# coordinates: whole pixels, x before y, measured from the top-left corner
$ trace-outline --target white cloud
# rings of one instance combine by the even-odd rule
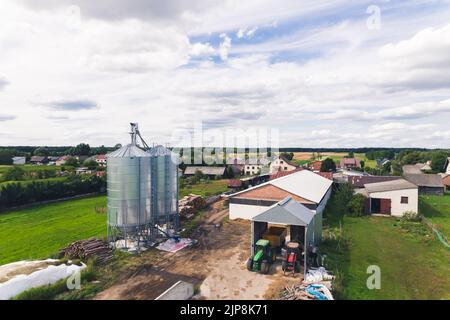
[[[228,54],[231,47],[231,38],[226,35],[228,34],[222,33],[220,36],[223,40],[221,44],[220,43],[219,52],[220,58],[224,61],[228,59]]]
[[[196,0],[189,2],[178,0],[163,3],[159,1],[105,2],[56,0],[27,1],[27,6],[18,5],[16,1],[7,0],[2,4],[0,32],[0,67],[2,79],[7,79],[9,86],[0,85],[0,113],[15,117],[13,121],[2,121],[0,144],[21,144],[35,141],[39,144],[74,144],[84,140],[94,145],[127,141],[128,121],[139,121],[148,141],[164,141],[175,127],[190,126],[190,121],[204,120],[210,129],[232,126],[267,126],[281,129],[282,145],[315,147],[358,146],[448,146],[449,101],[448,38],[448,7],[440,3],[432,4],[440,7],[431,14],[401,14],[402,7],[417,9],[414,3],[385,3],[381,32],[369,32],[365,26],[366,13],[356,14],[359,6],[347,1],[271,1],[267,0],[231,1],[217,1]],[[84,108],[82,112],[46,108],[48,102],[78,102],[93,101],[98,108]],[[258,41],[231,41],[235,33],[237,38],[258,37]],[[34,123],[39,123],[40,131],[31,131]],[[210,57],[218,56],[224,63]]]
[[[198,43],[194,43],[191,48],[191,55],[194,56],[208,56],[213,55],[215,54],[215,50],[209,43],[205,43],[197,42]]]

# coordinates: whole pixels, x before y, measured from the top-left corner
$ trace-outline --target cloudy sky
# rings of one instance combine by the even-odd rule
[[[191,127],[201,121],[205,130],[263,127],[279,130],[280,146],[327,147],[391,146],[400,147],[450,147],[450,2],[434,0],[413,1],[373,0],[369,1],[273,0],[187,0],[122,0],[1,0],[0,9],[0,145],[72,145],[83,141],[95,146],[127,142],[128,122],[137,121],[148,142],[168,142],[175,130]]]

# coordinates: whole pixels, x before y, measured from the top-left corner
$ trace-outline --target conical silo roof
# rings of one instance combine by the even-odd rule
[[[161,145],[158,145],[152,148],[147,152],[152,156],[168,156],[172,155],[172,152],[167,148]]]
[[[141,157],[149,157],[150,155],[135,145],[131,144],[129,144],[119,149],[107,154],[107,158],[122,158]]]

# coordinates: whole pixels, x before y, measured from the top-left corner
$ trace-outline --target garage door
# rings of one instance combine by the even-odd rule
[[[390,215],[391,213],[391,199],[380,199],[380,212],[381,214],[385,214]]]

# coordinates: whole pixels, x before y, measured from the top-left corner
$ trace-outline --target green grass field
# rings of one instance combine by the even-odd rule
[[[426,227],[419,222],[409,222],[403,223],[393,218],[379,217],[350,217],[337,215],[328,219],[329,225],[335,234],[342,225],[343,240],[337,241],[329,238],[324,243],[321,248],[326,255],[326,266],[340,275],[341,282],[339,286],[337,296],[342,299],[450,299],[450,279],[448,275],[450,262],[450,250],[444,247]],[[370,265],[378,265],[381,270],[381,290],[369,290],[366,285],[368,276],[366,268]]]
[[[95,236],[100,237],[106,236],[106,214],[96,214],[94,210],[95,206],[106,206],[106,196],[97,196],[88,198],[65,201],[57,203],[37,206],[25,209],[7,212],[8,213],[0,213],[0,265],[6,263],[24,259],[31,259],[46,258],[71,242]]]
[[[206,182],[180,188],[180,198],[185,196],[189,194],[193,194],[200,195],[205,197],[220,194],[228,190],[228,179],[223,179],[221,180],[209,180]]]
[[[445,196],[420,196],[419,208],[419,212],[426,217],[430,219],[433,223],[437,225],[440,230],[445,234],[447,238],[450,238],[450,192],[446,192]]]

